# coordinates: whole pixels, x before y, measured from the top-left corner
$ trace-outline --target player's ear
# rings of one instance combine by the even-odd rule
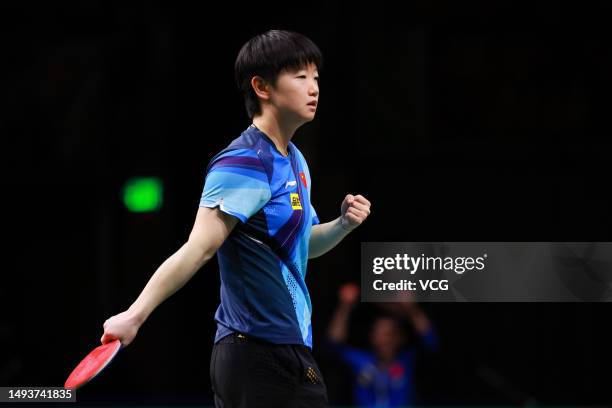
[[[259,76],[254,76],[251,80],[251,85],[256,95],[260,98],[264,100],[270,100],[270,90],[271,86],[266,80]]]

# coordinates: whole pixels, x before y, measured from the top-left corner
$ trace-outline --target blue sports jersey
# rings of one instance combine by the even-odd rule
[[[215,156],[209,164],[200,206],[216,208],[241,220],[217,252],[221,278],[220,304],[215,315],[217,330],[215,342],[234,331],[279,344],[303,344],[312,348],[311,303],[305,282],[311,226],[319,222],[310,201],[311,179],[305,159],[294,144],[289,143],[287,158],[279,153],[271,139],[252,124],[225,149]]]

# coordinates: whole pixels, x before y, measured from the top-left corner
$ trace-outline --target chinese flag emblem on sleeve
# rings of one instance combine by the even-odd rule
[[[302,172],[300,172],[299,175],[303,185],[304,185],[304,187],[308,188],[307,181],[304,173]]]

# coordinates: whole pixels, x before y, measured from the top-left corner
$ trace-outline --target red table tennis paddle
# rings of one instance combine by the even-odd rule
[[[97,347],[93,350],[79,363],[69,376],[65,383],[64,387],[69,388],[76,389],[84,385],[101,372],[111,361],[116,355],[121,347],[121,343],[118,339]]]

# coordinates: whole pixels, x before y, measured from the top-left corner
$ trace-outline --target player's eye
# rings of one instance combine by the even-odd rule
[[[306,77],[306,75],[301,75],[296,78],[301,78],[305,79]]]

